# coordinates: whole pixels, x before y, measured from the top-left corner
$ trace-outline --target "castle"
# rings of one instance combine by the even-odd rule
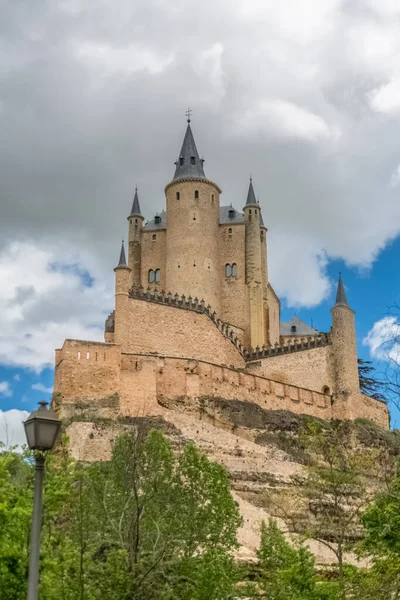
[[[320,333],[295,317],[288,323],[280,323],[280,302],[268,279],[267,230],[251,181],[242,213],[230,205],[220,206],[220,186],[206,178],[203,161],[198,154],[189,119],[172,181],[165,186],[166,209],[145,224],[136,190],[128,219],[129,235],[128,258],[122,245],[119,262],[115,269],[115,309],[106,320],[104,343],[68,339],[56,353],[54,401],[63,417],[77,415],[113,418],[120,416],[158,416],[179,400],[198,402],[203,398],[223,398],[254,403],[267,410],[287,410],[328,420],[367,418],[388,429],[388,412],[386,404],[361,394],[359,384],[354,313],[347,301],[342,279],[338,283],[336,302],[332,309],[332,327],[330,332]]]

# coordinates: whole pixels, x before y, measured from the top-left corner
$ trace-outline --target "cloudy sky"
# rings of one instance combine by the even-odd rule
[[[124,0],[16,0],[0,4],[0,437],[20,441],[21,431],[14,425],[43,398],[51,398],[53,351],[67,337],[101,339],[104,319],[112,307],[113,272],[134,188],[138,184],[143,212],[148,219],[164,206],[164,186],[171,179],[185,128],[185,109],[191,106],[193,129],[208,177],[221,185],[223,203],[243,207],[251,172],[268,230],[270,277],[283,302],[283,319],[295,313],[322,329],[328,329],[337,271],[343,271],[349,298],[357,313],[359,352],[368,359],[388,308],[399,297],[400,208],[400,3],[396,0],[241,0],[232,1]]]

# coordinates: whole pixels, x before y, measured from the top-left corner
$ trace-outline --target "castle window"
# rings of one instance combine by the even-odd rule
[[[214,199],[214,194],[212,194],[211,199],[212,203],[214,203],[215,197]]]
[[[325,394],[329,395],[330,393],[330,388],[328,386],[324,386],[322,389],[322,392]]]
[[[194,198],[197,199],[199,199],[199,191],[197,190],[195,190],[194,194]]]
[[[160,282],[160,269],[156,269],[155,272],[155,282],[158,283]]]
[[[237,277],[237,267],[236,263],[233,263],[232,266],[232,277]]]
[[[148,283],[154,283],[155,281],[155,274],[154,270],[150,269],[148,272]]]
[[[232,219],[235,217],[235,210],[232,208],[230,208],[228,212],[229,218]]]
[[[135,219],[135,224],[139,223],[138,222],[138,219]]]
[[[232,272],[231,270],[231,266],[230,264],[226,264],[225,267],[225,276],[227,277],[231,277]]]
[[[250,208],[249,210],[249,214],[251,215],[251,211],[252,212]]]
[[[179,163],[181,167],[184,163],[184,157],[180,157],[179,162]]]
[[[293,325],[291,327],[291,333],[296,333],[297,328],[295,327],[297,326]]]
[[[156,215],[155,218],[155,224],[160,224],[162,219],[161,218],[159,215]]]
[[[228,228],[228,235],[231,236],[232,236],[232,235],[233,231],[232,233],[232,228]]]
[[[179,200],[180,200],[180,192],[176,192],[176,199]]]
[[[257,214],[257,209],[255,209],[255,214]]]
[[[156,234],[153,234],[152,236],[152,240],[155,241],[156,241]]]
[[[131,218],[129,222],[130,222],[131,225],[132,223],[132,219]],[[136,220],[135,219],[135,221],[136,221]]]
[[[191,156],[190,160],[192,165],[196,164],[195,163],[195,157],[193,156]]]
[[[264,233],[263,230],[261,230],[261,235],[260,233],[261,236],[262,241],[264,237]]]

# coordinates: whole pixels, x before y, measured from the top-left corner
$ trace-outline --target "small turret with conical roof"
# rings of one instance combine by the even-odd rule
[[[124,241],[122,240],[121,248],[120,253],[119,261],[117,265],[114,270],[119,269],[129,269],[127,262],[126,263],[126,258],[124,245]]]
[[[190,118],[188,118],[187,128],[178,160],[175,162],[176,168],[173,180],[192,178],[206,179],[203,167],[204,160],[200,158],[197,149],[190,123]]]
[[[264,293],[262,259],[262,246],[260,232],[260,208],[257,202],[251,176],[249,186],[246,203],[243,209],[245,222],[245,278],[249,293],[250,315],[250,344],[252,348],[261,347],[267,343],[265,322]]]
[[[118,265],[114,268],[115,276],[115,314],[114,337],[115,343],[119,343],[121,339],[121,335],[124,327],[123,322],[123,318],[126,313],[126,306],[128,299],[129,290],[131,286],[130,277],[131,279],[131,270],[127,264],[124,245],[124,241],[122,241]]]
[[[334,396],[336,418],[343,419],[352,419],[356,404],[360,393],[359,382],[354,311],[349,307],[341,274],[339,274],[335,306],[331,309],[332,315],[332,343],[334,376],[333,378],[334,384],[333,388]]]
[[[136,185],[131,211],[128,217],[129,227],[128,263],[131,270],[131,285],[138,288],[141,284],[141,271],[142,249],[142,240],[141,236],[144,218],[141,213],[140,205],[137,186]]]

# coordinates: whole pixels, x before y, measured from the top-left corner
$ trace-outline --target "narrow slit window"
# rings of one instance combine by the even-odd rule
[[[228,228],[228,235],[231,236],[232,236],[232,235],[233,231],[232,233],[232,228]]]
[[[194,194],[194,198],[197,199],[199,199],[199,191],[197,190],[195,190]]]
[[[156,241],[156,234],[153,234],[152,236],[152,240],[155,241]]]
[[[180,200],[180,192],[176,192],[176,199],[179,200]]]
[[[214,203],[215,199],[214,194],[212,194],[211,199],[212,203]]]
[[[81,357],[81,352],[78,352],[77,358],[78,358],[79,361]]]
[[[90,357],[90,356],[89,352],[87,352],[86,357],[87,361]]]

